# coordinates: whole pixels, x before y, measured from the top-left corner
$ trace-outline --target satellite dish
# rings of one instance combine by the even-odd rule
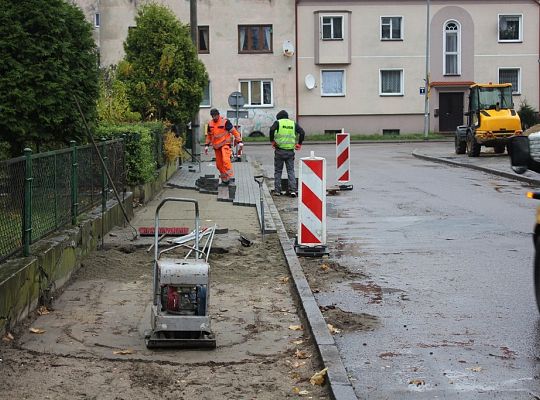
[[[313,75],[309,74],[308,73],[305,77],[305,87],[306,85],[307,89],[312,90],[315,86],[315,79]]]
[[[283,42],[283,54],[288,57],[292,57],[294,55],[295,51],[294,46],[291,41],[287,40]]]

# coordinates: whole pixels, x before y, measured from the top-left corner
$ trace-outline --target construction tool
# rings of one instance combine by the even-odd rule
[[[154,244],[153,279],[153,303],[151,309],[151,330],[146,336],[146,347],[151,348],[171,347],[184,348],[216,348],[216,340],[210,326],[210,318],[208,312],[210,283],[209,278],[210,268],[207,262],[214,234],[216,228],[206,228],[202,234],[199,227],[199,209],[197,200],[182,198],[166,198],[159,203],[155,215]],[[161,251],[159,249],[159,211],[166,202],[182,202],[195,203],[195,230],[190,234],[180,239],[178,243],[172,242],[173,246]],[[179,247],[186,247],[190,250],[183,259],[161,256]],[[201,234],[207,236],[206,242],[201,251],[199,241]],[[195,245],[188,245],[189,240],[193,240]],[[189,258],[192,253],[194,258]]]
[[[263,175],[259,175],[254,177],[255,182],[259,185],[260,203],[260,211],[261,215],[260,215],[262,239],[263,243],[264,241],[265,228],[264,209],[264,199],[262,186],[264,179]]]

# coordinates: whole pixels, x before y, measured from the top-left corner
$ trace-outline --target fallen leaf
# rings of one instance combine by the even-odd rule
[[[473,367],[471,368],[467,368],[467,370],[469,370],[473,372],[478,372],[482,371],[482,367]]]
[[[313,385],[317,385],[322,386],[325,382],[325,377],[327,373],[328,368],[327,367],[322,370],[314,374],[310,379],[310,383]]]
[[[332,325],[331,324],[327,324],[328,330],[329,328],[330,333],[335,334],[337,334],[341,332],[341,330],[337,328],[336,328]]]
[[[312,357],[307,353],[308,352],[302,351],[297,349],[295,353],[295,356],[300,359],[304,359]]]
[[[10,342],[14,340],[14,336],[9,332],[8,332],[2,337],[2,341],[6,342]]]
[[[329,265],[325,264],[322,264],[320,267],[322,271],[326,271],[325,272],[329,270],[330,269]]]
[[[301,376],[298,372],[294,371],[290,374],[292,380],[298,381],[297,382],[301,380]]]
[[[301,389],[297,387],[293,387],[293,393],[302,396],[307,395],[310,393],[306,390],[301,390]]]
[[[283,276],[285,277],[282,277],[279,279],[282,284],[285,284],[289,282],[289,277],[287,276]]]
[[[418,386],[425,385],[425,381],[420,379],[416,379],[412,380],[408,383],[416,386]]]
[[[302,325],[290,325],[289,328],[291,330],[300,331],[298,330],[303,330],[303,329]]]
[[[305,361],[294,361],[296,362],[292,363],[292,367],[294,368],[298,368],[307,364],[306,363]]]
[[[37,328],[33,328],[33,327],[29,329],[30,332],[36,334],[42,334],[46,332],[44,329]]]
[[[37,311],[38,315],[45,315],[50,314],[50,310],[45,306],[40,306]]]
[[[113,351],[113,354],[118,355],[122,355],[133,354],[133,350],[129,349],[125,349],[123,350]]]
[[[300,345],[304,343],[304,341],[302,340],[296,340],[292,342],[292,343],[296,345]]]

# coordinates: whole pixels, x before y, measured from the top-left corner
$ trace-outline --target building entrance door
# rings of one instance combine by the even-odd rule
[[[463,92],[453,92],[451,93],[439,93],[439,132],[454,132],[457,126],[463,124]]]

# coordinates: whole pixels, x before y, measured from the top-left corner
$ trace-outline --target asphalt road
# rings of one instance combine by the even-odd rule
[[[442,398],[450,399],[540,399],[540,324],[534,298],[532,275],[533,249],[531,235],[537,203],[524,197],[528,184],[478,171],[435,163],[413,157],[412,151],[454,158],[453,143],[355,144],[351,149],[353,191],[327,198],[327,227],[330,258],[341,266],[362,275],[353,281],[344,281],[315,295],[320,306],[333,306],[369,319],[371,323],[356,331],[334,336],[358,398],[374,399]],[[328,185],[332,185],[335,178],[335,149],[332,144],[318,145],[305,144],[298,157],[308,156],[311,150],[327,159]],[[269,146],[248,146],[245,152],[260,161],[269,177],[273,175],[272,152]],[[478,159],[457,158],[465,162],[485,163],[510,172],[508,156],[483,155]]]

